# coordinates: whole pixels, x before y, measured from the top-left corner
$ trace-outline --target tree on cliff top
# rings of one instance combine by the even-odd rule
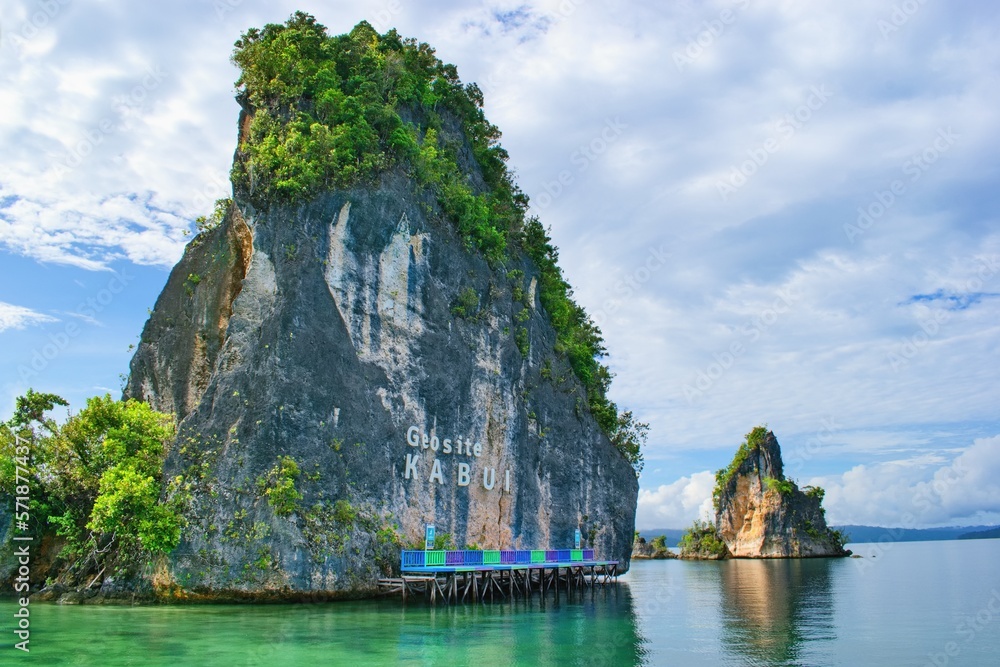
[[[388,169],[404,169],[437,202],[437,213],[451,222],[469,250],[481,253],[493,265],[502,265],[522,250],[539,269],[539,297],[557,334],[557,351],[565,355],[585,390],[591,415],[638,473],[642,467],[641,449],[648,428],[606,398],[613,374],[599,361],[606,355],[601,332],[583,308],[577,304],[557,262],[558,252],[539,220],[526,217],[528,198],[517,186],[506,164],[509,154],[499,145],[500,132],[483,114],[483,92],[474,84],[463,85],[454,65],[442,63],[428,44],[402,38],[394,29],[380,35],[364,20],[345,35],[333,36],[308,13],[295,12],[286,23],[247,30],[235,44],[232,60],[242,71],[236,83],[239,99],[250,116],[249,131],[243,135],[231,176],[238,192],[261,209],[273,203],[305,201],[328,189],[373,182]]]
[[[716,511],[718,511],[722,494],[735,474],[750,455],[758,449],[770,433],[765,424],[753,428],[745,437],[729,465],[716,471],[716,484],[713,491],[713,504]]]

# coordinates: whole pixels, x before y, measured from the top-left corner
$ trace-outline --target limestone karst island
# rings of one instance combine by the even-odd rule
[[[31,390],[20,399],[2,438],[13,464],[0,471],[6,509],[0,530],[9,534],[23,477],[33,489],[30,519],[37,554],[25,589],[37,599],[67,602],[279,600],[371,596],[382,590],[462,597],[588,584],[629,571],[645,426],[607,397],[611,379],[600,332],[573,296],[559,266],[556,249],[507,168],[499,130],[483,116],[483,93],[422,43],[360,23],[349,34],[332,36],[308,14],[296,13],[284,24],[246,31],[231,57],[240,70],[231,197],[217,202],[176,264],[141,333],[122,400],[96,397],[61,425],[51,418],[60,396]],[[760,558],[843,555],[843,538],[824,523],[821,489],[801,489],[785,478],[774,434],[756,428],[718,479],[715,524],[698,524],[682,544],[682,556]],[[16,542],[6,542],[3,579],[17,577]]]
[[[479,552],[479,562],[521,560],[546,562],[613,561],[619,574],[629,567],[644,427],[610,401],[601,334],[571,295],[549,238],[508,171],[498,129],[484,118],[480,88],[462,83],[454,66],[442,63],[428,45],[360,23],[348,34],[332,37],[311,16],[297,12],[287,23],[246,31],[231,56],[240,69],[238,143],[232,166],[233,195],[203,219],[152,310],[131,364],[123,402],[97,398],[60,428],[46,416],[60,397],[35,392],[23,398],[10,428],[36,440],[32,474],[40,506],[32,515],[44,543],[32,586],[46,599],[294,599],[316,595],[355,596],[373,594],[380,579],[398,577],[404,551]],[[424,544],[428,525],[434,525],[436,544]]]
[[[728,557],[747,558],[786,558],[848,556],[852,553],[844,548],[847,537],[839,531],[828,527],[822,503],[824,492],[822,488],[808,486],[800,490],[796,483],[784,476],[780,447],[773,433],[762,427],[756,427],[747,435],[730,464],[717,472],[713,501],[716,513],[714,523],[698,522],[681,539],[681,558],[717,559]]]

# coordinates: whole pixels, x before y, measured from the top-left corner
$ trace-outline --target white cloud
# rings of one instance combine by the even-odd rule
[[[695,518],[705,518],[713,515],[712,498],[715,481],[713,473],[704,471],[680,479],[670,484],[662,485],[652,490],[642,489],[639,494],[636,523],[637,529],[670,528],[678,528],[687,527]]]
[[[925,457],[868,465],[859,465],[840,475],[813,478],[808,483],[826,488],[825,505],[830,523],[912,527],[991,524],[1000,522],[1000,436],[979,440],[948,462],[942,464],[939,457]]]
[[[209,18],[192,11],[164,12],[136,6],[120,12],[108,4],[92,10],[59,3],[56,14],[46,19],[45,29],[26,42],[6,39],[5,66],[0,74],[0,94],[12,102],[0,121],[0,139],[7,148],[0,169],[0,247],[45,262],[101,271],[120,259],[142,265],[171,266],[180,257],[192,219],[210,210],[214,199],[229,195],[228,167],[235,141],[236,105],[232,98],[233,71],[227,57],[238,30],[214,30],[211,38],[190,27]],[[14,21],[11,34],[31,34],[32,13],[22,12],[23,22]],[[48,45],[43,54],[29,47],[44,37]],[[158,27],[152,34],[142,28],[152,19]]]
[[[824,503],[829,523],[915,528],[949,525],[988,525],[1000,523],[1000,436],[977,440],[959,453],[949,452],[924,453],[893,461],[858,465],[841,474],[814,477],[799,481],[801,486],[811,485],[823,487],[826,491]],[[638,529],[671,528],[687,527],[695,518],[711,518],[714,514],[711,496],[715,481],[712,472],[704,471],[655,488],[640,490],[636,524]],[[794,458],[785,453],[786,474],[794,476]]]
[[[0,332],[10,329],[23,329],[29,326],[59,321],[55,318],[27,308],[3,302],[0,302]]]

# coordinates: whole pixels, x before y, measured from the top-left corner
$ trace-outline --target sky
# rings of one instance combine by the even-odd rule
[[[576,297],[602,328],[615,375],[611,398],[650,425],[637,516],[638,529],[679,528],[708,513],[715,470],[727,464],[746,433],[761,423],[775,431],[792,479],[824,487],[830,522],[912,527],[1000,524],[1000,173],[1000,4],[933,0],[736,1],[648,3],[582,0],[491,2],[186,0],[167,4],[98,0],[7,1],[0,15],[0,418],[28,387],[64,395],[78,411],[90,395],[119,392],[142,326],[199,216],[229,192],[228,173],[236,141],[235,67],[228,60],[239,33],[305,10],[338,35],[362,20],[428,43],[485,92],[485,113],[500,129],[517,180],[551,234]]]

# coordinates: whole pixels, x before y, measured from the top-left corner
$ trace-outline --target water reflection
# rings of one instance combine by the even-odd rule
[[[376,665],[524,665],[613,667],[643,664],[645,644],[637,629],[634,600],[627,584],[600,587],[567,597],[565,592],[511,602],[435,606],[392,599],[374,601],[276,605],[219,606],[79,607],[40,604],[32,607],[32,655],[40,664],[121,666],[130,665],[229,665],[245,667],[277,667],[283,665],[343,665],[349,667]],[[0,600],[0,612],[10,617],[14,607]]]
[[[627,584],[620,583],[566,596],[566,592],[511,602],[434,606],[395,599],[310,604],[111,607],[32,605],[32,663],[47,665],[99,665],[106,667],[133,665],[234,665],[246,667],[275,667],[281,665],[343,665],[349,667],[373,665],[539,665],[596,667],[643,664],[646,643],[637,630],[634,600]],[[14,606],[0,599],[0,612],[10,619]]]
[[[719,572],[721,593],[720,610],[723,626],[723,649],[726,653],[739,658],[743,664],[764,665],[799,665],[804,644],[808,642],[815,651],[815,642],[835,639],[831,577],[832,559],[782,560],[733,560],[720,563]]]
[[[402,609],[397,656],[397,663],[438,664],[444,656],[449,664],[530,665],[578,665],[590,667],[644,665],[645,642],[638,630],[633,595],[626,583],[599,587],[568,597],[563,591],[557,600],[551,592],[544,598],[535,597],[504,603],[428,607],[412,605]]]
[[[896,544],[868,566],[845,560],[692,562],[654,561],[635,563],[618,588],[600,589],[582,598],[538,601],[451,606],[403,605],[399,599],[296,605],[99,607],[31,603],[31,664],[112,667],[199,665],[248,667],[484,664],[493,667],[509,665],[609,666],[630,665],[705,667],[760,665],[884,665],[944,663],[947,643],[960,642],[961,655],[948,664],[995,665],[1000,649],[997,615],[966,643],[955,627],[960,620],[988,613],[993,589],[999,589],[1000,540]],[[13,618],[15,602],[0,597],[0,618]],[[0,664],[14,663],[0,649]]]

